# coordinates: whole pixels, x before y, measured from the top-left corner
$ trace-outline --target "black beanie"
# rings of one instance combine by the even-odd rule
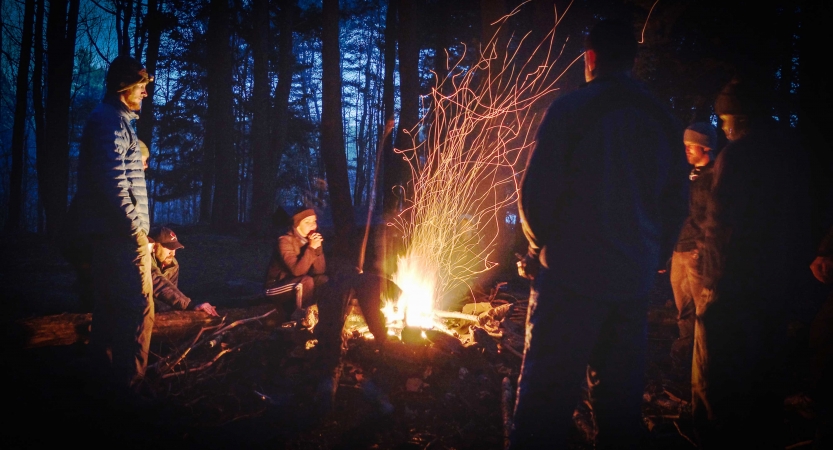
[[[766,114],[766,109],[763,103],[762,95],[766,95],[765,91],[756,88],[753,83],[741,79],[735,78],[725,85],[716,98],[714,106],[715,113],[719,115],[731,115],[762,116]]]
[[[127,55],[120,55],[113,60],[110,65],[106,77],[106,92],[111,93],[122,92],[142,82],[152,82],[154,79],[153,75],[149,75],[143,65],[137,60]]]

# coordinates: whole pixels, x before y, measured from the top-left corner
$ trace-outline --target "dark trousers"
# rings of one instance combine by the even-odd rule
[[[95,303],[92,319],[90,341],[91,359],[100,373],[104,383],[113,385],[117,388],[134,388],[144,379],[155,313],[152,299],[151,256],[148,249],[146,236],[142,234],[136,237],[98,237],[93,240],[92,247],[91,271],[94,275],[93,288]]]
[[[319,343],[322,365],[326,370],[337,365],[342,345],[342,336],[347,306],[351,299],[356,299],[362,311],[369,329],[376,340],[381,342],[387,338],[387,330],[384,316],[381,311],[383,299],[397,296],[397,287],[390,281],[383,277],[369,273],[340,275],[329,282],[319,298],[319,322],[314,330]]]
[[[318,300],[321,296],[322,286],[326,285],[329,279],[327,275],[323,274],[317,275],[305,275],[298,277],[287,279],[283,279],[265,287],[267,290],[275,287],[289,285],[300,284],[301,290],[301,297],[299,299],[295,290],[268,297],[271,301],[281,305],[287,318],[296,310],[302,309],[318,303]]]
[[[643,298],[610,300],[586,297],[569,291],[558,285],[552,272],[545,270],[535,279],[536,287],[530,299],[527,321],[526,343],[518,390],[510,449],[542,448],[551,449],[566,449],[573,414],[581,395],[581,386],[585,378],[588,364],[597,372],[598,382],[591,394],[598,427],[597,448],[638,448],[643,429],[641,414],[647,339],[647,300]]]
[[[810,373],[811,389],[810,393],[816,406],[816,412],[817,430],[813,445],[813,449],[833,448],[833,291],[832,289],[811,323],[809,341],[811,352]]]
[[[773,289],[763,289],[756,291],[733,287],[726,283],[713,290],[704,291],[703,304],[698,310],[694,363],[692,378],[694,426],[702,449],[724,449],[727,442],[744,442],[745,448],[784,448],[783,423],[783,408],[785,381],[786,320],[783,305],[785,298]]]

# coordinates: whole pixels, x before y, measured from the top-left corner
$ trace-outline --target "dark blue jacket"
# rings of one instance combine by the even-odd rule
[[[605,298],[632,298],[646,295],[652,286],[659,263],[670,256],[688,208],[688,165],[685,157],[682,124],[639,83],[623,75],[597,78],[576,91],[559,98],[552,104],[539,127],[536,144],[524,175],[519,202],[523,228],[533,252],[539,252],[542,264],[550,270],[558,283],[580,294]]]
[[[131,122],[139,117],[129,109],[116,97],[108,97],[97,106],[90,115],[83,130],[79,153],[78,190],[71,207],[76,209],[72,214],[75,231],[81,235],[89,234],[130,236],[142,231],[146,234],[149,228],[148,200],[143,165],[137,136]]]

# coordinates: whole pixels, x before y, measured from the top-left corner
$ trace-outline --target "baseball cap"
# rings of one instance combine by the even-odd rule
[[[148,236],[149,241],[157,243],[170,250],[174,250],[184,248],[184,245],[181,244],[176,235],[170,228],[164,227],[156,228],[151,231]]]

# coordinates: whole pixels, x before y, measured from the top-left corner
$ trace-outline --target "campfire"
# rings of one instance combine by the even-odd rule
[[[440,331],[459,338],[463,333],[448,323],[480,324],[482,310],[467,312],[445,311],[443,306],[467,296],[478,302],[473,290],[479,276],[497,266],[492,256],[498,248],[501,235],[506,233],[506,225],[517,217],[513,209],[518,197],[519,185],[525,161],[534,141],[531,134],[543,108],[552,98],[559,75],[553,70],[559,56],[552,51],[555,28],[538,45],[533,45],[527,61],[518,61],[519,49],[530,47],[526,36],[512,36],[507,42],[499,38],[501,29],[518,9],[496,22],[500,26],[493,38],[478,51],[480,56],[473,64],[467,65],[466,49],[443,78],[437,73],[435,87],[424,100],[426,113],[410,133],[413,138],[411,148],[394,150],[410,164],[411,182],[401,190],[406,193],[405,207],[389,225],[396,227],[403,239],[404,253],[398,257],[392,280],[403,290],[397,299],[383,299],[383,311],[390,334],[401,337],[402,331],[408,328]],[[578,59],[566,65],[561,75]]]

